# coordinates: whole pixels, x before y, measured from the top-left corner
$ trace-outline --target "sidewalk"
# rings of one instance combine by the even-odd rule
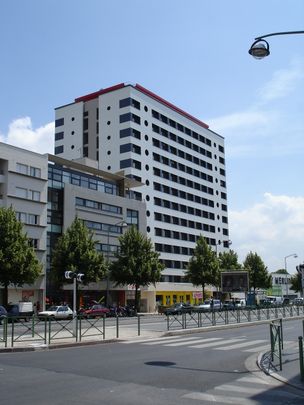
[[[262,353],[259,355],[258,362],[259,367],[268,375],[286,384],[288,384],[304,391],[304,381],[301,381],[300,369],[299,354],[299,349],[298,342],[296,341],[285,345],[282,354],[282,371],[280,368],[278,359],[275,359],[273,363],[271,360],[271,353],[269,352]]]

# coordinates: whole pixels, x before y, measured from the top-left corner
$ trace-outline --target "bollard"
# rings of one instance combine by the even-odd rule
[[[140,315],[137,315],[138,321],[138,336],[140,336]]]
[[[106,333],[106,329],[105,322],[106,317],[104,314],[103,319],[103,337],[104,341],[106,337],[105,335]]]
[[[116,316],[116,338],[119,338],[119,318],[120,317]]]
[[[299,353],[300,371],[301,381],[304,381],[304,366],[303,349],[303,337],[301,336],[298,337],[299,345]]]

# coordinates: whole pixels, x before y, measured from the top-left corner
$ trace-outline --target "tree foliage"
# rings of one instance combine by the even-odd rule
[[[117,260],[112,263],[110,269],[110,279],[114,282],[116,286],[121,285],[134,285],[135,289],[135,307],[137,311],[139,302],[138,291],[141,286],[147,286],[152,283],[153,284],[160,280],[161,272],[164,267],[159,260],[159,253],[155,252],[151,240],[139,232],[136,227],[132,226],[119,238],[120,248],[116,256]]]
[[[106,266],[104,260],[103,255],[95,249],[95,243],[93,239],[94,234],[84,225],[83,221],[76,217],[71,225],[58,239],[55,247],[52,253],[52,257],[51,266],[52,270],[51,274],[54,281],[60,286],[66,281],[64,275],[65,271],[71,271],[84,274],[83,284],[87,284],[91,282],[96,282],[102,279],[106,270]]]
[[[219,266],[216,254],[207,243],[204,237],[200,236],[197,241],[193,256],[191,257],[187,267],[186,274],[186,279],[190,281],[194,286],[202,286],[203,296],[203,300],[205,296],[205,286],[209,284],[212,285],[218,285],[219,279]]]
[[[250,252],[247,255],[243,264],[244,270],[247,270],[249,274],[249,282],[250,286],[254,291],[258,288],[270,288],[272,284],[271,277],[267,270],[267,268],[261,258],[257,253]]]
[[[242,265],[238,262],[238,257],[237,253],[230,249],[228,252],[220,252],[218,257],[219,265],[221,271],[240,270],[242,269]]]
[[[0,208],[0,283],[4,288],[4,293],[3,302],[6,306],[8,299],[8,286],[11,284],[21,287],[25,284],[32,284],[42,273],[42,266],[35,254],[34,250],[29,243],[29,239],[23,229],[23,226],[21,222],[17,220],[15,211],[11,208]]]
[[[295,291],[296,292],[302,292],[301,274],[299,273],[295,273],[297,274],[292,275],[290,279],[291,289]]]

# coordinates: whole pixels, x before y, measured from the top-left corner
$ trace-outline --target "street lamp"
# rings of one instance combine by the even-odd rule
[[[269,45],[269,44],[264,38],[272,36],[286,35],[297,34],[304,34],[304,31],[290,31],[286,32],[282,32],[272,33],[260,36],[256,38],[254,42],[251,46],[248,52],[252,56],[257,59],[262,59],[270,54]]]
[[[291,257],[296,258],[298,257],[296,253],[292,254],[291,254],[284,257],[285,270],[286,276],[286,294],[288,299],[289,290],[288,292],[288,285],[287,268],[287,258]]]
[[[127,227],[129,225],[124,221],[119,221],[118,223],[112,224],[108,224],[107,233],[107,257],[106,255],[107,261],[107,270],[106,289],[106,305],[109,305],[109,277],[110,257],[110,233],[112,228],[115,227],[120,226],[122,229]]]

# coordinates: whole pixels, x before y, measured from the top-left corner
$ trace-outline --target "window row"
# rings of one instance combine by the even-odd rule
[[[198,145],[191,142],[186,139],[179,136],[165,129],[154,124],[152,124],[152,129],[154,132],[159,134],[175,142],[199,153],[204,156],[209,157],[207,158],[212,158],[212,153],[204,148],[198,146]]]
[[[118,195],[119,190],[116,184],[102,180],[93,176],[88,176],[84,174],[79,174],[78,172],[61,168],[60,166],[49,165],[48,176],[50,187],[63,188],[64,183],[68,183],[85,188],[96,190],[109,194]]]
[[[215,232],[215,226],[206,224],[204,224],[183,218],[168,215],[157,212],[154,213],[154,218],[155,220],[176,225],[185,227],[193,229],[202,230],[206,232],[216,233]],[[166,230],[161,230],[160,228],[156,228],[154,229],[159,229],[157,236],[167,237],[171,237],[175,239],[180,239],[187,240],[189,239],[183,239],[183,238],[179,236],[179,232],[171,231],[162,232]],[[195,242],[195,239],[191,240]]]
[[[165,143],[160,141],[157,139],[153,138],[152,140],[153,142],[153,146],[175,155],[186,160],[212,171],[213,168],[211,164],[197,157],[183,151]]]
[[[192,137],[209,146],[211,146],[211,140],[205,137],[177,122],[154,110],[152,110],[152,117],[159,120],[164,123]]]
[[[154,205],[159,206],[177,211],[186,213],[190,215],[193,215],[201,217],[212,220],[216,219],[214,213],[198,209],[191,206],[187,206],[183,204],[178,204],[178,203],[167,200],[154,197]],[[225,218],[227,217],[223,217],[221,218]],[[224,219],[223,222],[225,222]]]
[[[124,99],[123,99],[119,101],[119,107],[121,108],[129,106],[131,106],[139,110],[140,110],[140,102],[129,97]]]
[[[39,215],[22,212],[16,212],[16,216],[17,220],[25,224],[34,225],[39,225],[40,223],[40,217]]]
[[[158,252],[163,252],[167,253],[180,254],[184,255],[191,256],[193,255],[194,249],[192,248],[177,246],[166,244],[155,243],[155,250]]]
[[[95,243],[95,249],[100,252],[107,256],[108,255],[113,256],[117,254],[119,252],[120,246],[107,244],[99,243]]]
[[[56,119],[55,122],[55,127],[63,126],[64,124],[64,118],[58,118],[60,119]]]
[[[193,189],[195,189],[211,195],[215,194],[213,188],[205,186],[206,185],[201,184],[185,178],[154,167],[153,168],[154,175],[171,181],[175,183],[183,185]]]
[[[122,214],[122,208],[118,206],[108,204],[95,201],[82,198],[76,197],[75,202],[76,206],[79,206],[94,209],[101,211],[114,213],[117,214]]]
[[[171,195],[190,201],[192,201],[205,206],[214,207],[214,201],[205,198],[200,196],[185,192],[185,191],[181,190],[162,184],[155,182],[153,183],[154,187],[154,190],[162,192]]]
[[[138,139],[141,139],[141,135],[140,131],[136,130],[132,128],[129,127],[121,130],[120,131],[120,138],[128,137],[130,136],[134,137]]]
[[[138,116],[132,113],[127,113],[120,115],[120,123],[128,122],[130,121],[140,125],[141,123],[141,118]]]
[[[175,160],[167,158],[167,157],[160,155],[156,153],[153,153],[153,158],[154,160],[170,167],[186,173],[194,176],[207,181],[213,183],[213,178],[212,176],[191,167],[175,161]]]
[[[141,162],[133,159],[127,159],[120,161],[120,169],[128,168],[129,167],[134,168],[140,170],[141,170]]]
[[[83,220],[83,222],[88,228],[89,229],[97,231],[103,231],[108,233],[112,232],[110,233],[122,234],[122,226],[107,224],[93,221]]]
[[[29,246],[30,246],[34,249],[38,249],[39,245],[39,239],[33,238],[28,238],[28,242]]]
[[[34,177],[41,178],[41,169],[39,168],[20,163],[16,163],[16,171],[21,174],[28,175]]]
[[[121,145],[120,146],[120,153],[132,152],[140,155],[141,153],[141,147],[137,145],[129,143]]]
[[[41,194],[40,191],[37,191],[19,187],[16,187],[15,195],[18,197],[35,201],[40,201]]]

